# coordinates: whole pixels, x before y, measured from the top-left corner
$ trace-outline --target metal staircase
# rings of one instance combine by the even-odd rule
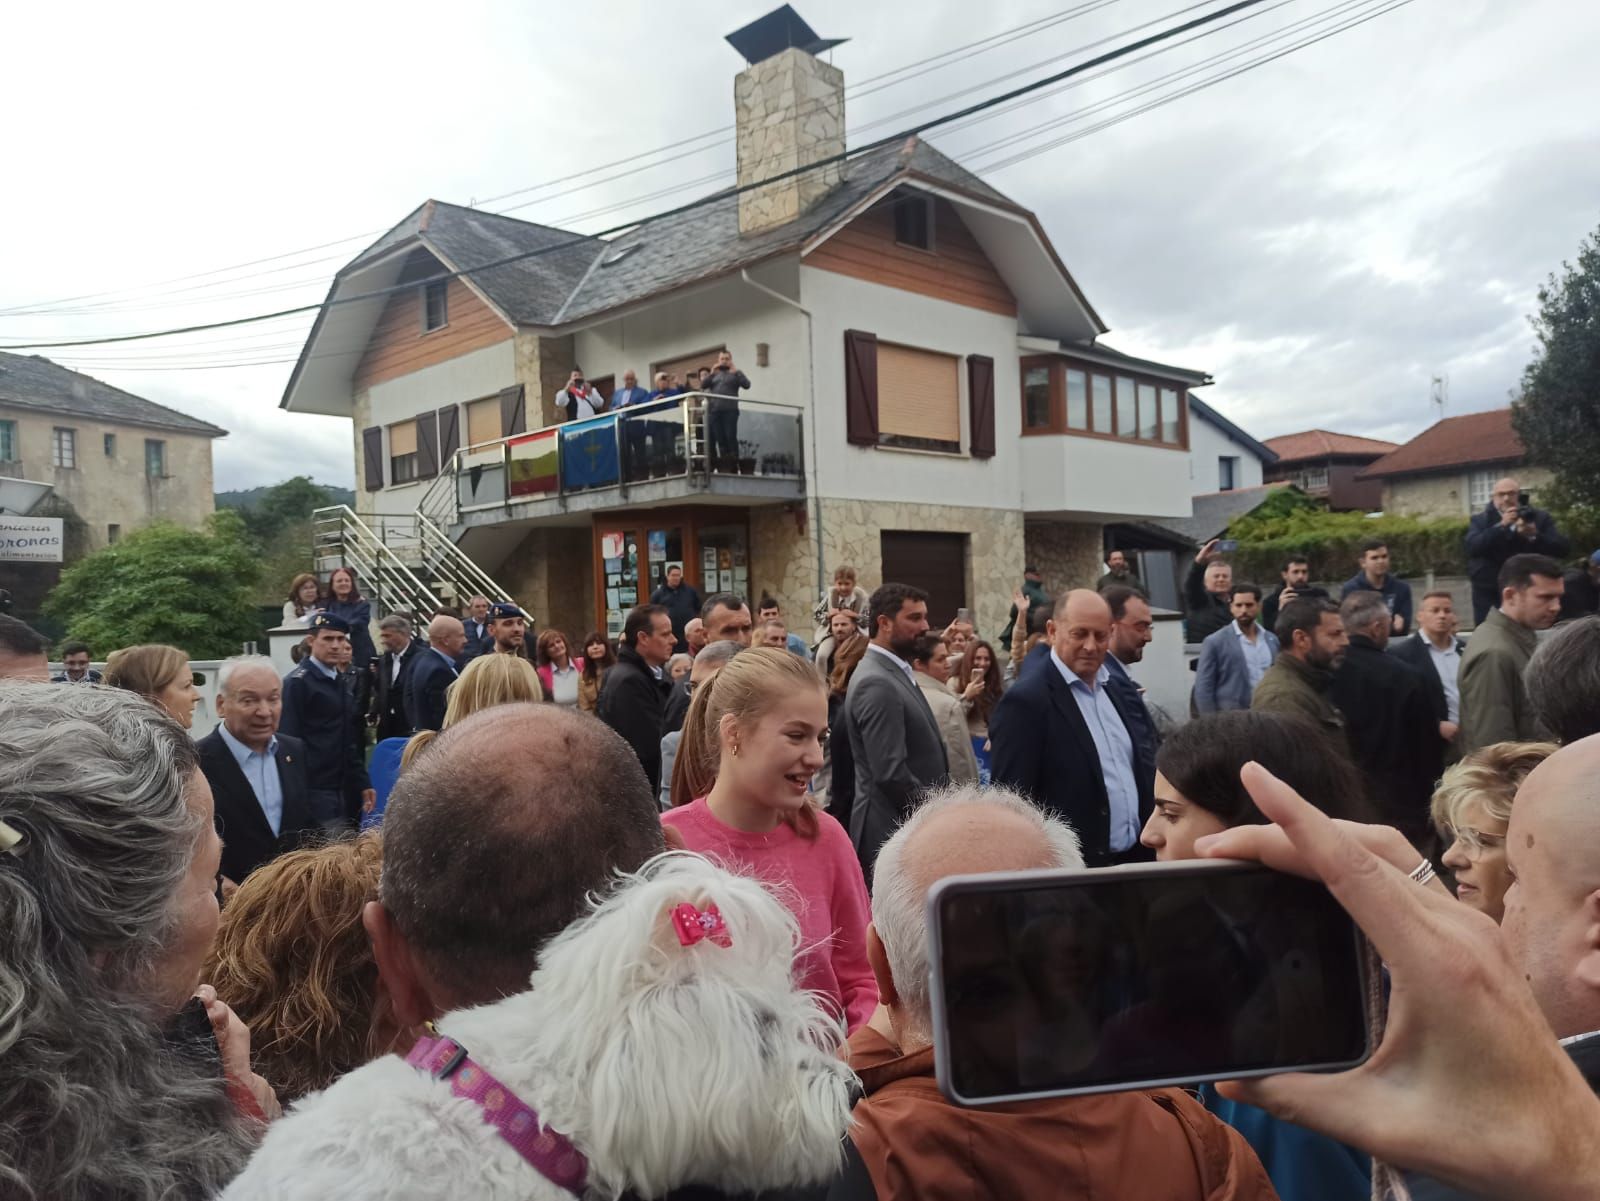
[[[323,579],[337,566],[353,567],[373,605],[375,618],[396,612],[424,621],[442,607],[464,608],[470,597],[480,594],[494,600],[509,600],[511,596],[454,543],[436,523],[419,511],[411,516],[374,518],[370,524],[345,504],[319,509],[312,514],[314,567]]]

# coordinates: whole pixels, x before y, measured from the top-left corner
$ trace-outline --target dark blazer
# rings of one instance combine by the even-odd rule
[[[623,646],[618,653],[617,663],[605,675],[597,705],[597,716],[619,734],[634,750],[649,782],[652,796],[659,795],[661,772],[661,744],[664,710],[670,683],[658,678],[633,646]]]
[[[374,669],[372,714],[376,717],[376,740],[381,741],[387,738],[408,736],[414,731],[404,703],[409,667],[426,647],[414,637],[399,655],[400,670],[391,683],[395,656],[386,650],[375,659]]]
[[[433,648],[427,647],[416,658],[406,672],[404,693],[406,714],[412,731],[442,729],[447,704],[446,691],[457,676],[456,670]]]
[[[1424,689],[1437,722],[1448,721],[1448,704],[1444,688],[1432,659],[1426,635],[1419,633],[1402,639],[1392,640],[1388,647],[1388,653],[1409,666],[1421,676]],[[1458,638],[1454,640],[1458,654],[1464,653],[1465,643]]]
[[[869,649],[849,682],[844,710],[855,771],[855,790],[849,830],[868,883],[878,851],[925,791],[948,779],[947,746],[928,702],[912,679],[883,656]]]
[[[475,658],[493,651],[495,643],[488,621],[479,624],[469,617],[463,619],[463,625],[466,635],[466,643],[458,665],[463,666],[468,662]]]
[[[1014,788],[1045,810],[1067,821],[1079,835],[1087,865],[1099,866],[1109,862],[1109,801],[1097,748],[1068,685],[1052,663],[1020,673],[1017,682],[1004,694],[989,721],[993,782]],[[1142,724],[1132,711],[1127,689],[1107,680],[1107,693],[1129,732],[1133,750],[1139,809],[1137,820],[1141,827],[1153,809],[1154,750],[1139,734]]]
[[[1570,541],[1556,526],[1549,513],[1540,509],[1531,509],[1536,534],[1530,539],[1502,524],[1502,516],[1492,502],[1471,518],[1464,543],[1468,558],[1468,573],[1471,583],[1475,623],[1482,623],[1489,610],[1499,605],[1498,573],[1505,561],[1514,555],[1524,553],[1542,554],[1559,560],[1570,552]]]
[[[1344,715],[1352,756],[1366,779],[1369,796],[1384,822],[1394,825],[1413,838],[1426,837],[1430,827],[1428,812],[1433,789],[1441,772],[1445,744],[1439,736],[1433,709],[1418,671],[1383,651],[1368,637],[1352,636],[1343,662],[1334,674],[1329,696]]]
[[[283,796],[283,811],[279,834],[275,837],[252,788],[218,728],[197,742],[200,767],[212,790],[217,816],[221,819],[223,843],[221,870],[228,879],[240,884],[256,868],[279,855],[297,848],[310,835],[320,832],[308,802],[303,743],[299,739],[281,734],[277,736],[276,759]]]

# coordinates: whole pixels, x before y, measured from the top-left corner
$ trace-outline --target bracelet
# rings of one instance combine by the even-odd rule
[[[1428,885],[1436,876],[1436,872],[1430,861],[1425,859],[1409,873],[1409,878],[1421,885]]]

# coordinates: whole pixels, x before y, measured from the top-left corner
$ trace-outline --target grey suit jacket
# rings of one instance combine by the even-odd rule
[[[925,697],[910,677],[879,654],[869,651],[856,669],[848,687],[845,705],[855,770],[856,792],[851,818],[851,837],[869,884],[878,849],[915,805],[921,793],[947,779],[949,767],[946,749],[940,728]]]
[[[1232,622],[1210,635],[1203,641],[1201,654],[1197,667],[1194,694],[1196,709],[1201,713],[1250,709],[1252,695],[1245,658]],[[1273,658],[1277,657],[1279,642],[1271,631],[1258,630],[1258,637],[1264,638]]]

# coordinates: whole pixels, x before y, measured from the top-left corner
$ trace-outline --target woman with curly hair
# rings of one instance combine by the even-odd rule
[[[283,1104],[333,1084],[341,1075],[394,1048],[398,1036],[361,918],[366,903],[377,899],[381,867],[381,837],[371,833],[283,855],[251,873],[225,909],[206,973],[217,993],[249,1027],[256,1070],[272,1081]]]

